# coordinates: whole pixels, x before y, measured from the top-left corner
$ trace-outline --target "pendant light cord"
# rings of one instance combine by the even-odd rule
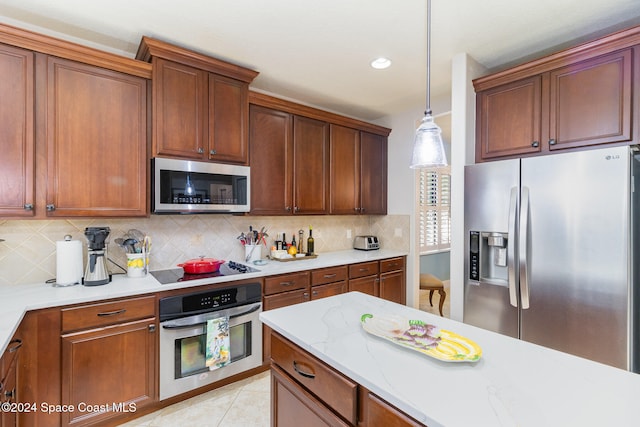
[[[431,0],[427,0],[427,47],[426,51],[427,55],[427,66],[426,81],[427,85],[426,92],[426,105],[425,116],[432,114],[430,103],[430,62],[431,64],[430,55],[431,23]]]

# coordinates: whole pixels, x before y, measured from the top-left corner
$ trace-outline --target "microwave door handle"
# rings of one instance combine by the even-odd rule
[[[516,187],[511,188],[508,222],[507,260],[508,272],[508,284],[510,303],[513,307],[518,307],[518,301],[516,281],[516,259],[515,255],[517,222],[518,194],[518,188]]]
[[[529,207],[530,203],[530,195],[528,187],[522,187],[522,200],[520,216],[519,249],[520,286],[522,309],[529,309],[529,250],[529,231],[530,211]]]

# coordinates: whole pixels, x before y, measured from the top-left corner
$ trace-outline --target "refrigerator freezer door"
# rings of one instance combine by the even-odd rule
[[[499,233],[507,237],[506,246],[517,247],[514,233],[516,224],[510,224],[517,216],[510,212],[510,207],[517,210],[520,167],[520,160],[514,159],[466,166],[465,173],[465,279],[464,322],[470,324],[514,337],[518,337],[518,309],[510,304],[509,279],[510,274],[494,274],[492,270],[494,266],[500,271],[508,271],[503,266],[503,255],[493,257],[491,264],[479,262],[479,280],[471,280],[470,260],[471,256],[470,232],[478,232],[479,245],[482,259],[488,259],[489,244],[493,242],[494,236]],[[509,272],[513,273],[515,254],[511,252],[506,255]],[[512,188],[514,196],[517,200],[512,200]]]
[[[519,236],[521,248],[526,247],[528,257],[519,263],[528,265],[530,308],[521,310],[521,339],[625,369],[628,363],[628,320],[630,220],[630,169],[629,150],[626,146],[522,159],[521,177],[522,189],[528,189],[529,196],[528,223],[527,231]]]

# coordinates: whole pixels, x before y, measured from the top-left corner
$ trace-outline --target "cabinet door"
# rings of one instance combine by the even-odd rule
[[[108,418],[127,410],[131,411],[156,400],[155,383],[156,372],[155,365],[156,358],[155,317],[139,321],[62,336],[62,405],[74,405],[75,412],[62,412],[62,425],[83,425]],[[80,404],[105,405],[109,412],[83,411]],[[116,407],[114,412],[114,404],[122,404],[122,407]]]
[[[361,199],[359,212],[363,214],[377,214],[386,215],[387,211],[387,138],[383,136],[373,134],[366,132],[361,132],[360,139],[360,163],[361,167],[360,186]]]
[[[0,45],[0,103],[0,142],[2,146],[2,155],[0,155],[0,216],[34,216],[34,192],[34,54],[29,51],[5,45]]]
[[[483,91],[477,94],[477,148],[476,157],[477,161],[498,157],[518,155],[538,152],[541,150],[542,84],[542,76],[535,76],[530,78],[507,84]]]
[[[274,427],[299,427],[302,419],[305,427],[346,427],[350,424],[346,423],[320,402],[317,398],[290,379],[287,374],[274,365],[272,365],[271,370],[272,385],[271,410],[271,425]]]
[[[607,143],[631,141],[632,137],[631,127],[632,107],[632,53],[631,49],[624,50],[555,70],[550,73],[550,136],[549,145],[551,150]]]
[[[328,142],[329,128],[328,123],[321,121],[298,116],[294,116],[294,174],[293,178],[294,188],[294,213],[305,214],[322,214],[328,212],[328,189],[329,181],[328,177],[329,169]]]
[[[292,118],[290,114],[276,110],[252,105],[250,109],[250,134],[249,138],[251,175],[251,214],[266,215],[283,215],[290,214],[293,206],[292,184],[293,154]]]
[[[359,212],[360,204],[360,131],[346,127],[332,124],[330,127],[330,214],[355,214]]]
[[[405,271],[396,271],[387,273],[380,274],[380,281],[379,286],[380,298],[381,298],[405,305],[406,301],[405,278]]]
[[[263,299],[263,310],[265,311],[275,309],[308,301],[310,300],[310,292],[308,288],[302,289],[265,296]],[[268,363],[271,353],[271,328],[263,324],[263,360]]]
[[[11,404],[21,402],[18,397],[17,374],[17,369],[19,353],[19,349],[22,344],[21,340],[17,339],[10,342],[7,349],[0,359],[0,403]],[[17,417],[18,411],[10,411],[4,408],[0,412],[0,427],[12,427],[17,425]]]
[[[147,133],[146,92],[147,84],[145,79],[53,57],[47,57],[46,141],[47,149],[47,216],[145,216],[147,212]]]
[[[201,159],[207,158],[204,152],[207,142],[207,104],[208,100],[207,83],[208,73],[202,70],[159,58],[153,58],[153,155]]]
[[[355,291],[360,292],[374,296],[380,296],[379,285],[379,281],[378,276],[368,276],[364,277],[355,279],[349,279],[348,286],[348,292]]]
[[[215,161],[248,164],[248,84],[211,73],[209,77],[209,101],[208,122],[209,126],[208,137],[208,158]]]

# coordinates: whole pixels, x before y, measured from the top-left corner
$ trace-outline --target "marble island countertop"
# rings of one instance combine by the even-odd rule
[[[470,426],[600,426],[608,425],[627,426],[638,425],[638,397],[640,393],[640,375],[632,373],[474,327],[357,292],[353,292],[260,313],[264,323],[296,344],[427,426],[465,427]],[[455,363],[440,361],[369,334],[361,328],[360,317],[367,313],[382,317],[395,316],[419,320],[459,334],[477,343],[483,351],[480,361]]]
[[[161,284],[150,274],[142,278],[128,278],[122,274],[114,274],[111,283],[99,286],[83,286],[55,287],[50,284],[38,283],[26,285],[0,286],[0,355],[4,351],[26,312],[32,310],[118,298],[192,287],[268,276],[293,272],[382,259],[408,255],[404,252],[380,249],[375,251],[346,250],[319,254],[317,258],[296,260],[287,262],[269,261],[264,265],[254,266],[258,271],[250,273],[195,280],[170,284]],[[245,260],[232,260],[240,263]]]

